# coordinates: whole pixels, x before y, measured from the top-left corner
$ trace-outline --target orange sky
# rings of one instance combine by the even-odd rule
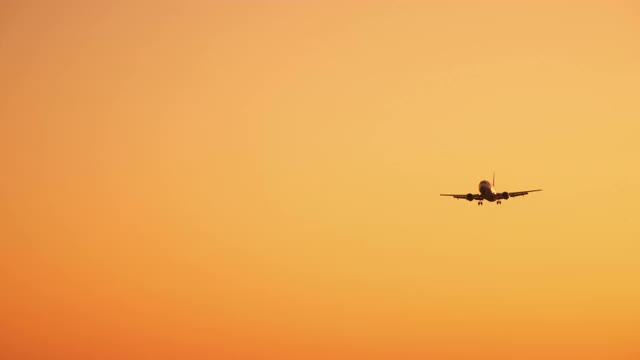
[[[640,355],[640,229],[639,155],[640,7],[631,2],[615,1],[523,3],[460,1],[446,5],[424,1],[305,1],[189,1],[186,2],[15,1],[0,5],[0,239],[0,359],[637,359]],[[470,193],[494,171],[500,192],[543,187],[544,192],[485,206],[438,197],[439,192]]]

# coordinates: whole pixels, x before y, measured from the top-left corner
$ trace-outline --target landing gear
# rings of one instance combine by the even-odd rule
[[[497,200],[496,202],[499,206],[501,204],[501,200]]]
[[[480,201],[478,202],[478,206],[480,206],[484,204],[482,203],[484,202]]]

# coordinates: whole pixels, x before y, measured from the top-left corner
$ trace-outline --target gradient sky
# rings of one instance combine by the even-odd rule
[[[640,155],[640,7],[630,1],[441,2],[419,1],[239,1],[9,1],[0,5],[0,349],[2,359],[638,359],[640,355],[640,172],[637,161]],[[544,192],[485,206],[438,197],[438,193],[472,193],[494,170],[498,191],[543,188]]]

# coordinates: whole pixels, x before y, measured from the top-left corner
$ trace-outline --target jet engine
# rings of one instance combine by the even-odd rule
[[[504,199],[508,199],[509,197],[509,193],[507,192],[503,192],[502,194],[502,198]]]
[[[473,194],[469,193],[466,195],[466,199],[469,201],[471,201],[475,200],[473,198]]]

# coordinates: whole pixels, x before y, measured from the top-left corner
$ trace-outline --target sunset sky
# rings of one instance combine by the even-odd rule
[[[640,7],[632,1],[249,1],[7,1],[0,7],[0,359],[578,359],[631,360],[640,358]],[[471,202],[440,197],[440,193],[476,193],[479,180],[490,179],[494,170],[499,192],[543,188],[543,192],[480,207]]]

